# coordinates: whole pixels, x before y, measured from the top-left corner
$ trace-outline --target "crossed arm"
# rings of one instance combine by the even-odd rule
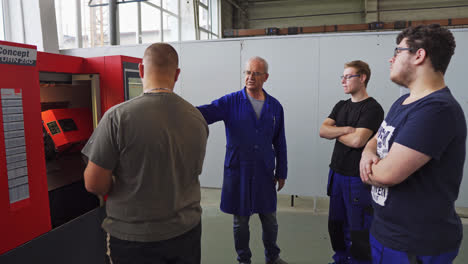
[[[362,181],[370,185],[381,187],[392,186],[401,183],[417,170],[426,164],[431,158],[430,156],[395,142],[392,145],[387,156],[381,160],[376,154],[377,148],[377,134],[368,143],[363,151],[360,163],[360,176]]]
[[[323,123],[320,129],[320,137],[330,139],[336,139],[345,145],[352,148],[360,148],[364,146],[372,135],[372,130],[365,128],[356,128],[348,126],[340,127],[336,126],[336,121],[328,117]]]

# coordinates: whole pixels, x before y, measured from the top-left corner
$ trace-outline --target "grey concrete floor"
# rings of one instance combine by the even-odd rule
[[[279,227],[278,244],[281,249],[281,257],[291,264],[319,264],[331,262],[332,251],[328,234],[327,221],[327,207],[328,203],[326,199],[315,200],[310,197],[295,197],[295,207],[290,206],[291,199],[289,195],[278,195],[278,210],[277,215]],[[219,210],[220,190],[216,189],[202,188],[202,205],[203,209],[202,222],[202,264],[211,264],[237,263],[233,240],[232,225],[232,215],[226,214]],[[253,254],[252,263],[257,264],[265,263],[261,235],[261,225],[258,216],[254,215],[250,222],[250,246]],[[465,239],[462,243],[459,254],[453,264],[463,264],[468,263],[468,243]],[[465,235],[468,230],[468,220],[463,218]]]

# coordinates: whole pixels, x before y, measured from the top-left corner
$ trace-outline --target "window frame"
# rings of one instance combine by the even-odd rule
[[[168,3],[161,0],[150,1],[144,0],[135,0],[127,1],[117,0],[117,6],[124,4],[133,4],[137,5],[137,23],[135,44],[144,44],[142,33],[143,24],[141,10],[143,5],[158,9],[160,13],[160,22],[159,26],[160,34],[160,41],[164,43],[167,38],[164,33],[164,30],[170,28],[168,22],[169,20],[175,18],[177,22],[177,39],[172,38],[172,41],[176,41],[181,42],[183,33],[182,30],[182,4],[184,0],[177,0],[177,15],[174,7],[172,11],[164,5]],[[76,37],[77,39],[75,48],[86,48],[98,47],[108,45],[105,40],[103,44],[97,43],[89,43],[88,44],[91,32],[85,28],[89,22],[89,16],[84,13],[89,12],[88,8],[92,8],[101,6],[109,6],[108,1],[104,1],[103,3],[90,6],[82,3],[83,0],[74,0],[76,1],[80,1],[80,8],[75,10],[77,23],[80,25],[77,28]],[[208,29],[200,27],[200,21],[196,22],[199,30],[195,37],[196,40],[200,40],[200,32],[206,33],[208,35],[208,39],[221,38],[220,33],[220,27],[221,23],[220,18],[220,0],[209,0],[208,0],[206,5],[199,0],[192,0],[198,2],[197,13],[202,8],[208,11]],[[119,27],[121,19],[117,11],[117,18],[118,20],[116,24],[117,30],[117,42],[120,43],[120,39],[121,33]],[[110,31],[108,23],[103,23],[103,32],[109,34]],[[217,21],[216,28],[213,28],[213,22],[215,18]],[[215,6],[217,10],[213,10],[213,1],[217,3]],[[89,38],[85,44],[85,37]],[[6,0],[0,0],[0,2],[4,2]],[[165,19],[167,15],[170,19]],[[8,35],[6,31],[4,35]],[[82,34],[87,34],[86,37]]]
[[[206,29],[201,26],[199,17],[198,26],[199,31],[208,34],[208,39],[213,39],[213,35],[217,38],[219,38],[219,20],[220,22],[219,13],[220,13],[219,6],[219,0],[208,0],[206,5],[200,1],[198,1],[198,8],[199,10],[203,9],[207,10],[208,16],[208,25],[209,29]],[[212,1],[217,1],[217,7],[216,14],[217,14],[216,18],[218,21],[218,27],[214,31],[213,28],[213,8]],[[201,39],[199,34],[198,39]],[[198,16],[200,14],[200,10],[199,12]]]
[[[163,3],[162,0],[158,0],[159,4],[159,6],[153,3],[146,1],[141,1],[140,3],[146,4],[154,8],[155,8],[159,9],[160,13],[160,26],[161,38],[161,42],[164,42],[164,24],[165,26],[164,18],[164,14],[174,17],[177,19],[178,34],[176,42],[177,41],[181,41],[181,18],[180,13],[181,11],[180,4],[182,0],[177,0],[178,2],[178,14],[176,14],[169,10],[163,7]],[[135,44],[142,44],[144,43],[141,43],[141,39],[139,39],[138,43]],[[139,23],[142,23],[141,18],[140,16],[139,19]]]

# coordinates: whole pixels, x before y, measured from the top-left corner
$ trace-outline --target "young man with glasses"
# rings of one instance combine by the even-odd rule
[[[444,75],[455,49],[455,41],[451,32],[437,25],[423,25],[409,28],[400,33],[397,38],[397,47],[391,61],[390,77],[392,81],[409,89],[410,93],[402,96],[394,103],[375,137],[370,140],[363,151],[360,167],[362,181],[372,185],[372,196],[375,215],[371,231],[372,256],[374,263],[424,263],[439,264],[452,263],[458,253],[462,237],[463,228],[459,217],[456,213],[454,203],[457,198],[462,177],[466,150],[466,123],[463,111],[444,81]]]
[[[281,190],[284,186],[287,174],[287,158],[283,108],[280,103],[263,89],[263,85],[269,77],[267,61],[259,57],[252,57],[247,63],[245,72],[245,87],[241,90],[224,96],[207,105],[199,106],[198,108],[209,124],[219,121],[224,121],[226,129],[227,146],[224,167],[224,175],[221,199],[221,210],[226,213],[233,214],[234,241],[239,263],[251,263],[251,252],[249,246],[249,220],[251,215],[257,213],[261,219],[264,240],[266,264],[286,264],[279,256],[280,250],[276,242],[277,240],[278,226],[276,217],[277,197],[275,187],[278,183],[277,191]]]
[[[361,180],[359,176],[359,163],[363,148],[367,142],[377,131],[384,117],[384,111],[378,102],[367,94],[367,87],[371,74],[368,64],[362,61],[356,60],[345,64],[341,83],[345,93],[351,95],[350,99],[340,101],[336,104],[331,113],[325,120],[320,129],[320,137],[336,140],[330,166],[328,180],[327,193],[330,197],[329,217],[328,224],[332,247],[335,252],[333,258],[336,264],[361,263],[371,263],[371,254],[369,242],[369,229],[372,218],[372,212],[370,190]]]

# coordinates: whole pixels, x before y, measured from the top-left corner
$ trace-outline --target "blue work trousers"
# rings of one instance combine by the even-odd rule
[[[371,251],[369,241],[369,230],[373,215],[370,190],[369,186],[362,183],[360,177],[347,176],[337,173],[330,169],[329,176],[328,188],[327,192],[330,198],[328,226],[332,247],[335,253],[333,258],[337,264],[371,264]]]
[[[249,225],[250,216],[244,216],[234,215],[233,220],[234,218],[233,224],[234,236],[235,248],[238,255],[237,261],[244,263],[251,263],[251,258],[252,254],[249,245],[250,236]],[[276,217],[276,213],[262,214],[258,214],[262,224],[262,237],[265,249],[265,257],[267,262],[276,260],[279,256],[280,250],[277,244],[276,245],[278,230],[278,226]]]
[[[375,238],[370,234],[370,242],[372,250],[372,264],[392,264],[396,263],[401,264],[451,264],[458,254],[459,249],[458,249],[438,255],[434,256],[420,256],[408,254],[407,252],[398,251],[384,246]]]

